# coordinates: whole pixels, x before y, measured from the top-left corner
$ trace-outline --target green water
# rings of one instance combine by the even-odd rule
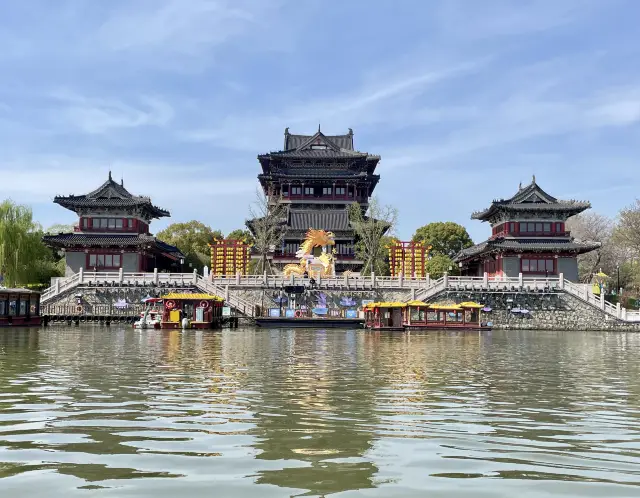
[[[302,496],[371,497],[640,497],[640,334],[561,332],[482,332],[374,333],[362,331],[314,330],[136,331],[129,328],[50,328],[42,330],[0,330],[0,497],[279,497]]]

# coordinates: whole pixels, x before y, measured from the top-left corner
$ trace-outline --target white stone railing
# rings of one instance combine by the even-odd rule
[[[628,311],[619,305],[612,305],[599,296],[593,294],[590,284],[578,284],[564,280],[563,274],[550,278],[525,277],[521,274],[517,277],[491,277],[486,274],[480,277],[452,276],[446,274],[438,280],[431,280],[429,276],[419,278],[366,276],[347,276],[319,278],[315,282],[315,288],[329,290],[405,290],[410,292],[410,299],[426,300],[446,290],[472,290],[492,292],[561,290],[589,304],[602,310],[608,315],[617,319],[627,321],[640,322],[640,312]],[[53,286],[43,292],[40,301],[44,304],[59,295],[80,286],[98,286],[109,285],[144,286],[148,285],[163,286],[193,286],[205,292],[222,296],[230,306],[246,316],[255,316],[256,305],[231,293],[230,289],[247,289],[280,288],[293,285],[310,286],[310,279],[295,276],[267,275],[259,275],[204,278],[196,273],[160,273],[156,271],[148,273],[100,272],[84,272],[81,268],[79,273],[67,278],[58,279]]]

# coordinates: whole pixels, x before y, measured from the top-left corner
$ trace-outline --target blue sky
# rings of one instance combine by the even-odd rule
[[[30,204],[42,225],[73,222],[74,215],[51,202],[55,194],[85,193],[105,181],[109,168],[134,193],[148,195],[174,215],[151,225],[156,232],[170,222],[198,219],[226,232],[243,225],[257,186],[257,154],[282,148],[284,127],[295,133],[313,133],[320,122],[326,134],[338,134],[354,128],[356,149],[382,155],[377,193],[382,202],[396,205],[400,213],[399,236],[407,239],[419,225],[446,219],[464,224],[476,242],[488,236],[489,226],[469,219],[471,212],[486,207],[492,199],[511,195],[535,173],[538,183],[554,196],[591,200],[595,211],[611,216],[634,200],[640,188],[640,30],[640,2],[633,0],[400,1],[392,2],[312,0],[112,0],[108,2],[27,0],[1,3],[0,24],[0,197]]]

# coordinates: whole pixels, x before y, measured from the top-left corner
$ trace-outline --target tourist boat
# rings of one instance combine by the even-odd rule
[[[187,293],[172,293],[162,296],[163,305],[163,311],[161,319],[161,329],[207,329],[221,326],[222,322],[222,311],[224,300],[218,296],[209,294]]]
[[[389,331],[404,330],[403,315],[403,310],[407,307],[407,303],[401,302],[372,302],[364,306],[365,318],[365,327],[375,330],[382,330]]]
[[[433,328],[444,329],[491,330],[491,322],[483,322],[481,312],[483,305],[473,302],[465,302],[457,304],[431,304],[420,301],[409,301],[408,303],[396,302],[383,302],[369,303],[365,308],[365,327],[374,330],[404,330]]]
[[[140,319],[133,324],[134,329],[160,329],[161,327],[164,309],[162,305],[163,301],[162,298],[149,298],[144,300],[145,307],[140,316]]]
[[[41,325],[40,307],[40,293],[35,291],[22,288],[0,288],[0,327],[9,326],[37,326]]]

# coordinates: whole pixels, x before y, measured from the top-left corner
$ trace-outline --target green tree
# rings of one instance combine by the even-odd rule
[[[451,275],[459,275],[459,267],[449,256],[442,254],[435,254],[427,261],[426,268],[427,272],[432,279],[437,279],[443,276],[445,272]]]
[[[231,240],[235,240],[244,241],[252,246],[255,242],[250,230],[236,229],[229,233],[226,237],[226,239]]]
[[[196,269],[201,270],[205,265],[209,265],[210,261],[210,249],[209,245],[215,239],[223,239],[223,234],[218,230],[213,230],[211,227],[195,220],[183,223],[173,223],[157,234],[157,238],[167,243],[178,247],[185,256],[187,265],[190,264]]]
[[[460,250],[473,246],[473,242],[466,229],[462,226],[453,222],[433,222],[421,227],[417,229],[412,238],[414,242],[422,242],[428,246],[432,246],[431,253],[433,256],[438,255],[444,255],[453,258]]]
[[[32,212],[29,207],[15,204],[11,201],[7,200],[0,203],[0,275],[2,279],[2,285],[10,287],[19,285],[40,284],[46,284],[52,276],[60,276],[60,271],[53,253],[42,241],[43,232],[39,224],[34,222]]]
[[[45,230],[44,234],[49,234],[56,235],[60,233],[70,233],[74,231],[74,226],[70,224],[54,224]]]

